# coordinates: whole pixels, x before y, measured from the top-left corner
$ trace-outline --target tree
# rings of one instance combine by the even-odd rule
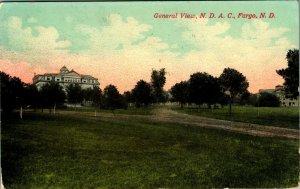
[[[288,67],[284,69],[276,70],[277,73],[281,76],[282,76],[285,81],[284,82],[284,86],[288,97],[292,97],[295,98],[299,96],[299,90],[298,92],[299,84],[299,50],[297,49],[292,49],[294,50],[289,50],[287,53],[286,58],[288,62]]]
[[[86,101],[92,102],[92,105],[95,106],[99,106],[101,102],[101,96],[102,92],[100,88],[98,86],[94,86],[92,89],[90,88],[85,89],[81,92],[83,92],[83,99]]]
[[[249,100],[249,99],[251,95],[249,91],[246,91],[246,92],[240,95],[237,95],[233,100],[232,99],[233,103],[238,103],[236,104],[243,105],[248,104]]]
[[[112,111],[116,109],[125,108],[127,107],[125,100],[121,94],[119,92],[116,86],[112,85],[108,85],[108,86],[104,88],[103,97],[103,99],[102,104],[104,108],[111,109]]]
[[[25,84],[24,87],[24,98],[23,105],[26,106],[30,106],[30,107],[35,109],[38,108],[40,102],[39,93],[37,87],[33,84]]]
[[[166,79],[165,74],[166,76],[165,68],[163,68],[158,71],[156,70],[152,70],[151,79],[151,84],[153,91],[154,102],[165,102],[166,100],[165,94],[163,88],[166,82]]]
[[[61,86],[57,83],[53,81],[49,82],[42,86],[41,90],[41,94],[42,102],[43,106],[48,107],[49,107],[50,113],[52,108],[53,108],[55,114],[55,112],[56,106],[64,103],[66,96],[64,91],[63,90],[62,86]]]
[[[197,72],[199,73],[195,73],[190,76],[189,85],[189,101],[195,103],[199,105],[204,103],[208,104],[209,109],[211,104],[216,104],[219,100],[221,95],[220,88],[217,78],[215,78],[212,76],[204,72],[205,73]]]
[[[80,86],[77,84],[71,84],[66,87],[67,95],[67,99],[69,103],[75,104],[76,107],[76,104],[81,103],[83,99],[83,92],[81,86]]]
[[[134,103],[134,101],[135,103],[134,98],[131,92],[129,91],[125,91],[123,94],[124,98],[127,103]]]
[[[250,92],[250,95],[248,99],[247,100],[247,104],[249,105],[256,106],[258,103],[258,94],[251,94]]]
[[[24,96],[23,90],[24,92],[24,84],[20,79],[16,77],[12,77],[9,75],[3,72],[0,72],[1,86],[1,91],[0,96],[1,94],[1,107],[4,113],[9,113],[18,107],[22,110],[22,102],[24,97],[23,94]]]
[[[151,94],[151,88],[150,84],[149,84],[143,80],[139,80],[135,86],[135,87],[132,91],[132,96],[134,100],[136,106],[139,107],[143,105],[144,106],[148,106],[151,102],[152,99]]]
[[[175,85],[171,87],[170,94],[171,92],[172,98],[173,100],[180,103],[182,109],[183,107],[183,105],[188,102],[188,99],[189,95],[188,96],[189,89],[189,85],[187,81],[181,81],[180,83],[176,83]]]
[[[219,78],[219,82],[222,90],[224,93],[228,95],[229,99],[229,114],[231,114],[232,99],[238,95],[241,95],[247,92],[247,88],[249,87],[249,84],[245,76],[241,73],[234,69],[230,68],[225,68]]]
[[[279,107],[280,105],[280,101],[278,97],[276,95],[268,93],[262,93],[259,95],[258,102],[260,107]]]

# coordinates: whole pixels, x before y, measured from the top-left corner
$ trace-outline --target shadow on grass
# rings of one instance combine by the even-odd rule
[[[21,142],[23,137],[17,130],[19,129],[15,127],[16,123],[20,122],[19,114],[15,113],[10,114],[2,114],[1,117],[2,121],[1,128],[1,162],[3,179],[4,185],[7,183],[18,183],[25,179],[23,174],[24,166],[22,161],[23,157],[28,155],[30,152],[30,146],[27,145]]]

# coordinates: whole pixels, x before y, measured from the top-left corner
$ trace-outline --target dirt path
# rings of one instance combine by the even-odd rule
[[[256,136],[273,137],[279,137],[291,139],[299,139],[299,130],[294,129],[282,128],[270,126],[239,122],[223,120],[216,119],[203,117],[181,113],[170,110],[165,109],[156,116],[157,121],[164,121],[184,124],[186,125],[190,125],[211,128],[215,128],[242,133]]]
[[[248,123],[229,121],[203,117],[181,113],[168,109],[155,109],[152,115],[132,115],[122,114],[102,113],[98,113],[96,117],[94,115],[94,113],[88,112],[84,113],[80,112],[80,114],[85,114],[89,116],[93,116],[94,118],[98,119],[109,120],[114,119],[133,120],[131,119],[137,120],[153,122],[157,122],[176,123],[188,126],[196,126],[208,128],[213,128],[231,131],[255,136],[270,137],[275,137],[291,139],[299,139],[299,130],[293,129],[275,127]],[[66,113],[75,113],[73,112],[63,112]]]

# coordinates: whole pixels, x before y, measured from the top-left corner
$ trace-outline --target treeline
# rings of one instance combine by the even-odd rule
[[[100,97],[101,92],[99,88],[95,87],[94,89],[82,89],[77,85],[69,85],[65,92],[62,86],[55,82],[49,82],[42,86],[40,90],[33,84],[27,84],[23,82],[17,77],[12,77],[7,74],[3,72],[0,72],[1,84],[1,108],[4,113],[8,113],[16,109],[20,109],[22,111],[23,108],[39,109],[43,110],[48,108],[51,113],[52,109],[55,112],[56,107],[62,107],[65,102],[73,103],[82,102],[83,100],[90,101],[95,104],[99,103]]]
[[[117,87],[111,84],[105,87],[103,91],[98,87],[95,87],[86,89],[82,89],[80,85],[76,84],[69,84],[64,91],[62,86],[53,81],[45,84],[38,90],[34,84],[26,84],[16,77],[12,77],[3,72],[0,72],[1,86],[1,108],[3,112],[10,112],[16,109],[20,109],[21,112],[23,108],[40,109],[42,110],[47,109],[55,113],[56,107],[64,107],[64,103],[73,104],[75,108],[77,104],[86,104],[112,110],[122,108],[126,109],[129,103],[135,104],[136,107],[146,106],[152,103],[163,102],[168,101],[167,92],[162,89],[166,81],[165,73],[165,69],[159,70],[152,70],[151,79],[151,83],[148,83],[142,80],[138,81],[135,88],[122,94],[118,91]]]
[[[117,87],[111,84],[105,87],[103,91],[98,87],[83,89],[77,84],[71,84],[67,86],[65,90],[56,82],[49,82],[42,86],[40,90],[33,84],[27,84],[22,82],[19,78],[10,76],[4,72],[0,72],[1,80],[1,100],[2,98],[1,109],[5,112],[10,112],[15,109],[20,108],[20,113],[23,108],[39,109],[43,110],[48,108],[50,112],[55,112],[57,107],[64,107],[64,103],[72,104],[75,108],[77,104],[88,105],[112,110],[122,108],[126,109],[130,105],[136,106],[137,108],[156,103],[164,103],[168,101],[179,102],[182,108],[186,104],[207,105],[208,108],[212,108],[217,104],[222,105],[229,104],[231,112],[231,105],[234,101],[240,104],[250,104],[254,105],[259,103],[258,99],[251,96],[247,89],[249,84],[245,76],[236,70],[231,68],[225,68],[223,72],[218,78],[204,72],[198,72],[191,75],[189,80],[176,83],[168,92],[163,89],[166,82],[166,72],[164,68],[159,70],[152,70],[150,82],[149,83],[143,80],[138,81],[135,86],[131,91],[127,91],[122,94],[118,91]],[[261,101],[260,105],[265,105]]]
[[[249,84],[246,78],[243,74],[236,70],[231,68],[225,68],[222,73],[219,77],[215,77],[205,72],[198,72],[191,75],[189,81],[181,81],[180,83],[176,83],[171,89],[170,92],[172,96],[172,100],[180,103],[182,108],[186,104],[194,103],[200,106],[201,105],[206,104],[209,109],[213,105],[219,104],[222,105],[229,103],[230,109],[231,112],[231,105],[234,99],[238,97],[242,100],[249,96],[248,88]]]
[[[126,108],[129,104],[138,107],[147,106],[154,103],[164,103],[168,101],[179,102],[182,108],[186,104],[206,105],[209,108],[217,104],[224,105],[228,103],[231,111],[231,103],[247,104],[259,106],[279,106],[281,101],[273,94],[260,93],[259,97],[248,92],[249,83],[244,75],[238,71],[232,68],[225,68],[220,76],[216,77],[204,72],[198,72],[191,75],[189,80],[176,83],[168,92],[163,89],[166,82],[166,72],[164,68],[159,70],[152,70],[150,81],[149,83],[143,80],[138,81],[133,89],[121,95],[116,86],[112,85],[106,86],[103,91],[98,87],[83,89],[77,84],[71,84],[67,86],[65,92],[62,86],[55,82],[50,82],[44,85],[38,90],[34,84],[26,84],[16,77],[12,77],[3,72],[0,72],[1,86],[1,110],[4,112],[10,112],[20,107],[20,113],[25,106],[34,109],[48,109],[55,112],[56,107],[62,107],[64,103],[73,104],[88,104],[94,106],[113,110],[120,108]],[[288,50],[286,57],[289,67],[275,71],[285,80],[284,87],[286,93],[286,97],[295,98],[299,97],[299,49]]]
[[[98,106],[102,108],[111,109],[127,108],[128,104],[132,104],[138,107],[147,106],[154,103],[164,103],[168,101],[180,102],[182,106],[187,103],[194,103],[199,105],[206,104],[210,107],[212,105],[218,103],[222,104],[231,103],[233,98],[239,95],[243,97],[244,94],[248,94],[247,89],[249,85],[246,78],[241,73],[236,70],[229,68],[224,69],[223,73],[217,78],[212,76],[207,73],[193,73],[188,81],[183,81],[174,85],[168,93],[163,88],[166,82],[166,72],[164,68],[159,70],[152,70],[150,81],[149,83],[143,80],[138,81],[133,89],[122,94],[118,91],[117,87],[111,84],[105,87],[103,91],[98,87],[83,89],[77,84],[70,84],[64,91],[63,87],[54,81],[44,84],[39,91],[34,84],[24,84],[19,78],[10,76],[4,72],[0,72],[1,78],[1,88],[2,110],[5,112],[10,112],[14,109],[19,108],[29,107],[33,109],[48,109],[55,112],[56,107],[62,107],[64,103],[73,104],[76,108],[76,104],[88,104],[94,106]]]

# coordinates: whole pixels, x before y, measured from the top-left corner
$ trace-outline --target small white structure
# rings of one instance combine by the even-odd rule
[[[66,67],[67,66],[63,66],[60,70],[60,72],[58,73],[49,73],[34,75],[33,80],[33,85],[34,83],[39,91],[43,85],[52,81],[59,83],[63,88],[65,90],[68,85],[73,84],[78,84],[83,89],[98,87],[99,87],[100,84],[97,78],[92,77],[94,76],[80,74],[73,70],[69,71]]]
[[[286,94],[284,90],[284,87],[280,85],[278,85],[274,88],[276,89],[261,89],[260,88],[259,93],[268,93],[276,95],[279,98],[280,102],[280,106],[285,107],[298,107],[299,105],[299,97],[295,98],[290,98],[286,97]]]

